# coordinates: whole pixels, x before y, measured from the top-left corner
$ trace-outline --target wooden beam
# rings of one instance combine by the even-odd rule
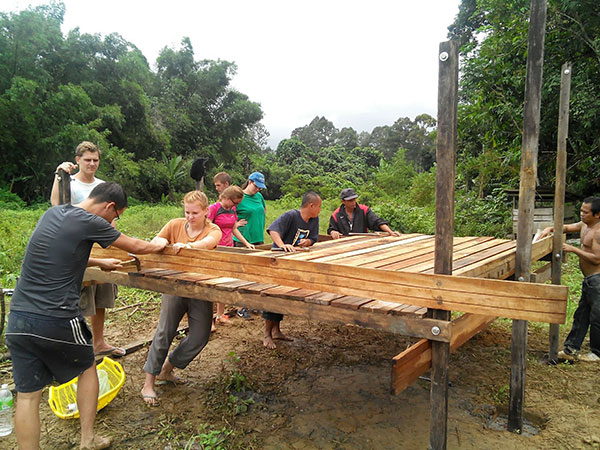
[[[455,176],[455,162],[457,131],[457,126],[459,47],[458,41],[448,41],[440,44],[439,49],[438,118],[436,153],[437,168],[436,175],[436,222],[434,268],[434,274],[452,275],[453,255]],[[448,343],[431,342],[432,364],[430,399],[430,449],[446,449],[447,438],[448,386],[448,375],[450,348]],[[450,321],[451,311],[435,308],[430,311],[434,319]]]
[[[556,174],[554,204],[554,226],[555,232],[553,238],[553,247],[551,264],[552,270],[552,284],[561,285],[561,262],[563,253],[562,249],[563,235],[562,230],[564,223],[564,210],[566,183],[566,170],[567,158],[566,145],[568,134],[569,106],[570,98],[570,90],[572,70],[571,64],[567,62],[562,66],[561,73],[561,84],[558,129],[557,151]],[[549,332],[549,361],[554,362],[558,362],[558,350],[559,328],[558,324],[551,324]]]
[[[70,174],[62,169],[59,168],[57,177],[58,177],[59,200],[59,204],[67,204],[71,202],[70,176]]]
[[[515,276],[518,281],[528,281],[530,277],[531,245],[533,221],[533,214],[537,176],[537,164],[542,80],[545,30],[547,5],[545,0],[531,0],[527,61],[521,163],[519,197],[519,216]],[[523,408],[526,370],[527,320],[514,320],[513,323],[512,340],[509,412],[508,427],[509,431],[521,432],[523,424]]]
[[[415,381],[423,374],[431,368],[431,341],[423,339],[399,354],[393,358],[392,377],[392,394],[398,394]],[[471,314],[465,314],[452,322],[452,329],[450,345],[450,351],[453,352],[486,327],[496,319],[496,317],[490,316],[483,316]]]
[[[265,285],[257,292],[250,286],[243,286],[232,291],[229,282],[223,285],[215,284],[213,277],[202,274],[191,274],[185,279],[179,280],[173,277],[148,277],[134,273],[116,271],[106,272],[96,268],[88,268],[84,279],[92,279],[105,283],[110,283],[186,297],[237,305],[263,310],[292,315],[312,320],[326,321],[341,324],[353,324],[364,327],[382,330],[398,334],[449,342],[451,335],[451,323],[432,319],[423,319],[417,316],[386,314],[377,313],[368,309],[351,309],[330,306],[331,302],[342,297],[333,295],[326,301],[302,301],[290,294],[294,288],[288,287]],[[272,289],[289,289],[281,295]],[[440,331],[437,335],[432,334],[433,327],[437,327]],[[356,301],[359,305],[363,301]]]
[[[537,269],[531,274],[530,279],[531,283],[544,283],[551,279],[551,274],[552,264],[548,263],[543,266]]]
[[[168,247],[162,254],[139,255],[143,269],[155,267],[190,272],[201,270],[204,274],[238,279],[375,299],[411,305],[478,314],[539,321],[549,323],[563,323],[566,315],[567,287],[510,282],[501,280],[479,279],[446,275],[408,273],[356,267],[348,267],[331,264],[289,260],[256,255],[192,249],[181,249],[177,255],[172,247]],[[112,257],[124,260],[128,259],[126,252],[114,248],[104,249],[95,246],[92,252],[93,257]]]

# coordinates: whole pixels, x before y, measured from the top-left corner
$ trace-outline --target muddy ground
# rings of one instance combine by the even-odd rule
[[[252,320],[233,319],[232,324],[219,326],[201,355],[179,374],[188,380],[187,385],[158,387],[161,404],[156,408],[147,407],[139,396],[147,347],[120,359],[128,378],[117,398],[97,415],[97,432],[113,436],[115,449],[237,448],[248,449],[426,449],[429,436],[429,383],[422,379],[397,396],[390,396],[391,358],[412,343],[409,338],[348,326],[338,326],[286,317],[281,328],[296,339],[291,343],[279,342],[276,351],[266,350],[261,343],[263,320],[255,315]],[[535,449],[600,448],[600,364],[586,363],[550,365],[542,363],[547,347],[547,326],[530,325],[525,410],[529,425],[522,436],[504,431],[503,412],[507,404],[510,360],[510,323],[498,321],[457,351],[451,358],[449,400],[448,449]],[[126,345],[152,336],[159,308],[136,308],[110,313],[106,331],[112,344]],[[46,391],[42,408],[42,449],[76,449],[80,433],[78,421],[59,419],[49,410]],[[0,439],[0,448],[16,448],[14,435]],[[10,369],[4,365],[1,382],[11,381]],[[566,330],[561,330],[561,342]]]

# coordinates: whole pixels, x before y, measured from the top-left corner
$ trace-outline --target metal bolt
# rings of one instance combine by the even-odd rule
[[[564,72],[565,75],[567,75],[571,72],[570,71],[569,69],[565,69]]]
[[[521,277],[518,278],[518,281],[522,282],[525,281],[525,278],[521,276]]]
[[[449,56],[447,52],[442,52],[439,56],[440,61],[445,62],[447,60]]]
[[[434,336],[438,336],[441,332],[440,328],[437,326],[433,326],[431,330],[431,332]]]
[[[560,253],[556,253],[558,254],[555,254],[555,259],[559,259],[561,258],[561,254]]]

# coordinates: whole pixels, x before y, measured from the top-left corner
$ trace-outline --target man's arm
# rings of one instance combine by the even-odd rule
[[[150,242],[130,237],[122,233],[117,240],[112,245],[118,248],[134,254],[158,253],[164,249],[168,242],[166,239],[160,238],[155,238]]]
[[[366,218],[367,228],[371,230],[378,230],[383,231],[387,233],[391,236],[400,236],[400,233],[392,230],[389,226],[386,221],[373,212],[369,206],[366,213]]]
[[[329,225],[327,232],[333,239],[339,239],[342,235],[339,230],[337,221],[336,221],[334,216],[335,212],[330,216]]]
[[[574,233],[579,232],[581,231],[583,226],[583,222],[577,222],[579,223],[571,224],[567,224],[563,225],[563,230],[561,234],[568,233]],[[552,226],[544,229],[539,237],[539,239],[541,239],[549,235],[554,232],[554,226]]]
[[[103,270],[110,271],[122,268],[122,261],[114,258],[89,258],[87,266],[90,267],[95,267],[93,266],[99,267]]]
[[[382,224],[384,225],[380,225],[380,230],[381,230],[388,233],[391,236],[401,236],[401,233],[392,230],[387,224]]]
[[[63,162],[57,167],[55,172],[54,179],[51,192],[50,201],[52,206],[55,206],[59,204],[59,186],[58,177],[57,173],[60,168],[70,174],[75,170],[77,166],[70,162]]]
[[[268,230],[269,233],[274,243],[280,248],[287,252],[295,252],[296,250],[293,245],[284,243],[280,234],[276,231],[272,230]]]
[[[573,246],[565,243],[563,245],[563,250],[566,252],[571,252],[576,254],[580,259],[586,262],[596,266],[600,265],[600,232],[596,231],[592,237],[592,241],[591,252],[578,247]]]

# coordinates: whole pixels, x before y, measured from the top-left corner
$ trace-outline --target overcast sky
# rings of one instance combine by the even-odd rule
[[[264,113],[263,123],[271,134],[269,143],[273,148],[295,128],[308,124],[315,116],[325,116],[339,129],[350,126],[359,132],[372,130],[375,126],[390,125],[399,118],[426,113],[436,116],[437,100],[438,45],[447,39],[447,29],[457,14],[460,0],[319,0],[288,1],[284,0],[223,0],[210,2],[199,0],[101,0],[65,0],[66,10],[63,33],[79,26],[81,33],[118,33],[141,50],[153,68],[158,53],[165,46],[178,48],[183,37],[190,37],[197,59],[219,59],[236,62],[238,71],[231,85],[261,105]],[[48,2],[33,0],[2,0],[0,9],[5,12],[16,11]]]

